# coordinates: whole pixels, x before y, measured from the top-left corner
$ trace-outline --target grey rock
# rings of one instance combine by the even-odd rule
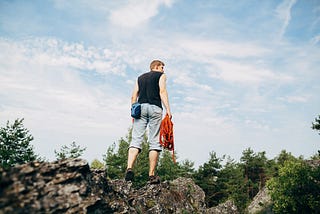
[[[103,199],[108,188],[108,185],[103,176],[90,171],[88,163],[80,159],[67,159],[49,163],[32,162],[30,163],[16,166],[8,170],[0,170],[0,213],[62,213],[66,212],[71,213],[90,213],[92,210],[103,213],[107,210],[112,210],[108,204]]]
[[[91,170],[87,162],[81,159],[67,159],[53,162],[33,162],[13,167],[8,170],[0,169],[0,214],[5,213],[98,213],[216,213],[235,213],[236,208],[232,202],[226,203],[219,208],[224,211],[218,212],[219,207],[207,209],[205,203],[205,192],[189,178],[179,178],[170,182],[166,181],[155,185],[147,184],[143,187],[139,189],[134,189],[131,182],[127,182],[123,179],[113,180],[107,180],[105,170]]]
[[[253,199],[249,206],[248,206],[247,210],[249,214],[263,213],[268,214],[272,214],[272,201],[270,196],[266,187],[263,187]]]
[[[237,214],[239,213],[237,208],[233,201],[229,200],[227,200],[227,201],[215,207],[209,208],[206,213],[209,214]]]

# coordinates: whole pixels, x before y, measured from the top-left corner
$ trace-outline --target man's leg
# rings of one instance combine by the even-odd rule
[[[139,153],[139,149],[135,148],[131,148],[133,147],[129,148],[128,153],[128,157],[127,168],[125,178],[126,181],[133,181],[134,177],[134,173],[132,169]]]
[[[156,168],[159,155],[159,152],[155,150],[151,150],[150,152],[149,150],[149,176],[154,176],[155,174],[155,170]]]
[[[135,162],[139,153],[139,149],[131,147],[130,149],[129,147],[128,154],[127,169],[133,168]]]
[[[132,168],[133,168],[135,161],[136,160],[138,155],[141,150],[141,142],[143,141],[144,135],[147,125],[148,120],[147,119],[147,114],[145,104],[142,104],[141,107],[141,118],[139,119],[134,119],[134,121],[132,131],[132,139],[129,148],[128,152],[127,169]]]
[[[162,118],[162,109],[159,107],[154,105],[150,105],[149,112],[150,117],[149,126],[149,138],[148,136],[150,148],[149,153],[149,180],[150,184],[156,184],[160,183],[160,179],[159,176],[155,176],[156,173],[155,173],[158,160],[159,154],[162,149],[162,148],[159,142],[159,136],[160,126]]]

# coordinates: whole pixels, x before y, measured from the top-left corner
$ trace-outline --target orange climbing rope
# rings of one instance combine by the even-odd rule
[[[166,115],[162,121],[160,127],[160,143],[163,147],[164,148],[170,150],[168,151],[172,151],[172,155],[173,161],[175,164],[176,162],[174,154],[174,141],[173,128],[173,124],[168,114],[166,114]]]

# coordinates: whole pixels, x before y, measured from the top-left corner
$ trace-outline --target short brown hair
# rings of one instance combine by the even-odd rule
[[[162,61],[158,60],[153,60],[150,65],[150,70],[151,70],[157,66],[165,66],[165,65]]]

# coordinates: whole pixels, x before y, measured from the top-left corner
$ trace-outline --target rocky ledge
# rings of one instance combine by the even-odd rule
[[[8,170],[4,170],[0,168],[0,214],[5,213],[115,213],[238,213],[236,208],[232,202],[228,201],[224,205],[220,205],[223,209],[215,208],[206,208],[204,191],[190,179],[186,178],[179,178],[173,181],[165,181],[158,185],[152,185],[148,184],[140,189],[134,189],[131,182],[126,182],[123,180],[107,180],[106,175],[104,171],[91,170],[87,162],[81,159],[67,159],[50,163],[46,162],[33,162],[26,164],[16,166]]]

